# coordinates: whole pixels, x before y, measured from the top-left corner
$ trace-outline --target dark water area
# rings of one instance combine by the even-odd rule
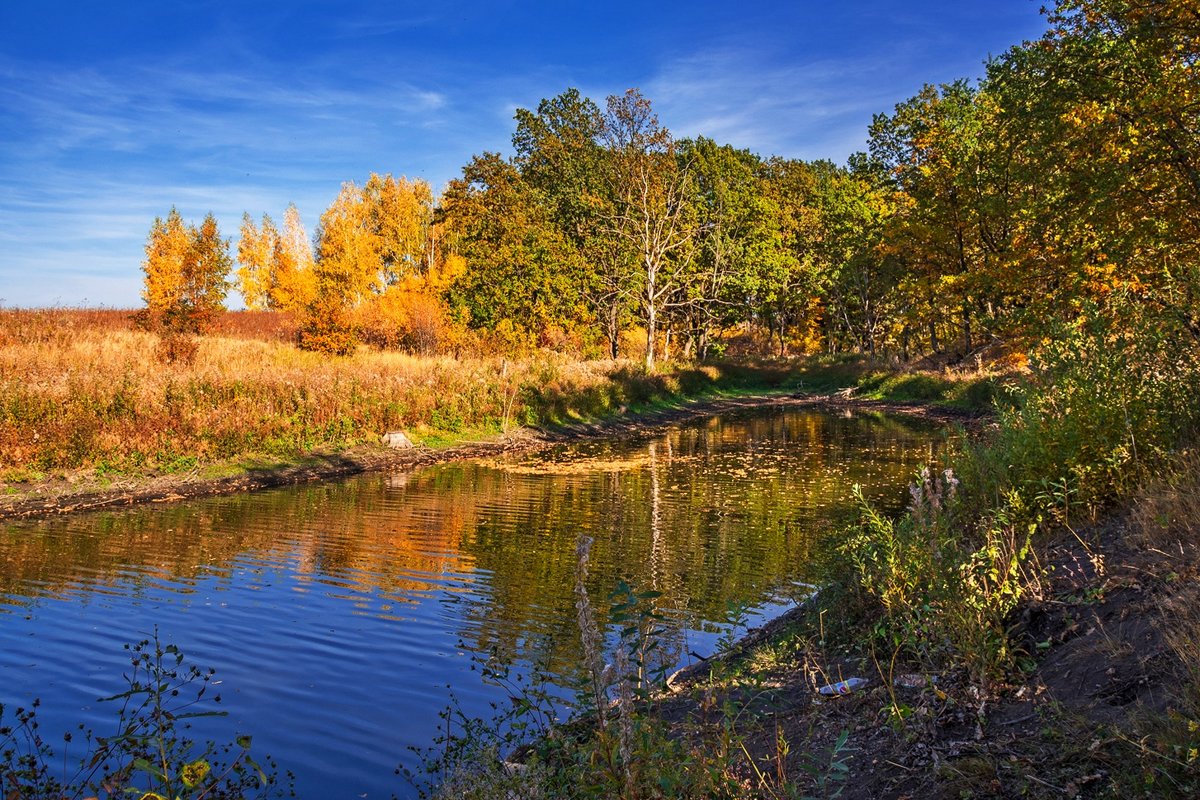
[[[50,741],[81,723],[102,735],[112,732],[116,707],[96,700],[123,690],[128,657],[122,646],[156,632],[201,667],[215,666],[226,717],[199,721],[196,733],[226,741],[250,732],[255,755],[269,754],[296,775],[297,796],[332,800],[415,796],[414,788],[393,773],[398,764],[417,766],[410,748],[432,743],[451,689],[466,712],[484,715],[502,691],[481,679],[478,660],[492,656],[520,671],[537,662],[566,687],[580,671],[573,591],[578,537],[593,538],[588,589],[598,610],[619,582],[662,593],[657,606],[672,624],[671,644],[682,653],[709,653],[729,626],[732,605],[752,608],[751,622],[776,613],[814,581],[812,554],[853,508],[853,485],[886,510],[903,507],[908,480],[939,449],[944,434],[933,424],[895,417],[773,410],[704,420],[634,442],[586,442],[538,452],[199,501],[4,525],[0,530],[0,703],[11,709],[41,697],[42,731]]]

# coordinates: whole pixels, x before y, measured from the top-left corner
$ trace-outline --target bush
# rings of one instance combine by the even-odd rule
[[[1198,412],[1194,399],[1200,386],[1200,367],[1193,338],[1173,319],[1150,314],[1117,298],[1107,308],[1091,307],[1076,320],[1063,324],[1031,355],[1029,380],[1007,386],[998,403],[998,426],[993,438],[968,446],[939,478],[926,470],[912,488],[913,502],[899,519],[885,519],[866,504],[840,550],[846,569],[843,580],[874,615],[876,639],[914,658],[937,664],[963,664],[982,685],[1014,666],[1016,655],[1008,640],[1009,617],[1021,599],[1040,588],[1035,539],[1046,521],[1066,522],[1077,507],[1092,512],[1137,488],[1195,429]]]
[[[998,504],[1007,490],[1017,491],[1029,506],[1056,507],[1081,506],[1092,511],[1110,500],[1127,494],[1195,429],[1198,411],[1195,398],[1200,387],[1200,368],[1194,339],[1173,319],[1147,314],[1145,310],[1116,300],[1109,308],[1091,307],[1076,320],[1061,325],[1031,356],[1029,380],[1008,386],[1000,406],[998,434],[994,440],[972,450],[958,469],[980,508]]]
[[[298,332],[298,345],[302,349],[328,355],[343,356],[352,354],[357,347],[359,334],[358,329],[348,312],[337,300],[319,297],[307,308]]]
[[[875,641],[932,669],[951,663],[964,665],[973,681],[984,688],[1011,668],[1015,659],[1008,640],[1008,618],[1019,602],[1038,582],[1038,575],[1027,567],[1033,534],[1040,520],[1031,517],[1017,498],[972,524],[963,519],[957,499],[958,481],[950,469],[937,476],[925,468],[910,489],[912,500],[907,513],[895,520],[883,517],[859,496],[860,518],[839,549],[850,571],[852,589],[873,611]]]
[[[432,355],[442,350],[449,338],[449,325],[443,306],[435,296],[420,291],[406,291],[393,286],[388,292],[375,298],[359,311],[358,320],[364,342],[379,349],[397,349],[421,355]]]

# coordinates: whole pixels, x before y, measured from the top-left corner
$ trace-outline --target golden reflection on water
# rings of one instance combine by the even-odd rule
[[[470,605],[463,633],[479,649],[517,650],[531,632],[548,633],[560,627],[571,606],[575,539],[582,531],[594,537],[590,588],[603,598],[620,579],[663,592],[662,607],[680,614],[719,617],[727,599],[761,600],[779,583],[805,578],[812,549],[834,519],[848,511],[852,485],[862,483],[868,495],[895,504],[912,472],[930,455],[929,429],[883,417],[845,418],[810,412],[791,412],[740,419],[713,419],[636,444],[586,443],[549,451],[165,507],[151,507],[12,526],[0,540],[0,594],[4,603],[20,605],[36,598],[136,591],[139,586],[169,586],[182,593],[198,581],[234,582],[234,572],[248,564],[266,572],[284,574],[296,593],[318,589],[368,610],[383,602],[380,612],[403,618],[403,609],[434,595],[485,592],[487,603]]]
[[[329,772],[305,777],[310,796],[331,796],[321,788],[358,780],[387,796],[365,763],[390,763],[404,747],[379,733],[385,729],[413,744],[431,741],[445,696],[428,688],[434,683],[476,688],[479,704],[489,700],[464,653],[491,654],[508,663],[539,663],[566,681],[578,668],[573,589],[577,537],[593,537],[588,590],[601,617],[618,582],[661,592],[657,609],[678,624],[664,643],[669,650],[690,648],[684,637],[727,621],[729,602],[754,606],[799,581],[812,581],[812,553],[851,509],[853,484],[886,507],[903,505],[907,481],[938,447],[939,435],[928,425],[878,416],[844,417],[805,411],[710,419],[635,442],[581,443],[541,452],[200,501],[11,524],[0,529],[0,676],[51,703],[89,703],[98,693],[72,694],[79,669],[104,652],[120,653],[121,636],[156,625],[180,635],[182,649],[219,647],[215,664],[240,678],[239,708],[248,719],[263,720],[273,753],[287,766],[311,763],[312,726],[344,733],[328,747]]]

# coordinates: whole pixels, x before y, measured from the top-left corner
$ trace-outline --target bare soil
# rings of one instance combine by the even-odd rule
[[[674,407],[546,429],[520,429],[506,435],[443,447],[421,447],[399,450],[378,446],[362,445],[340,451],[308,453],[289,463],[265,462],[256,466],[229,467],[234,474],[214,478],[205,476],[199,469],[184,473],[102,476],[89,471],[56,474],[38,482],[0,483],[0,520],[48,516],[146,503],[164,503],[208,496],[233,494],[286,485],[339,478],[370,471],[395,470],[495,455],[502,452],[531,451],[560,442],[648,436],[680,422],[735,410],[771,407],[798,408],[846,408],[914,415],[941,420],[968,420],[978,418],[970,413],[928,405],[864,401],[840,395],[761,395],[698,401]]]

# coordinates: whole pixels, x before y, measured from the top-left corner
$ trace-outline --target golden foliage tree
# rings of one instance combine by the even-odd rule
[[[283,231],[274,241],[272,267],[268,289],[269,306],[274,309],[291,312],[300,312],[312,301],[316,291],[316,281],[313,252],[296,206],[292,204],[285,210]]]
[[[145,249],[146,259],[143,263],[145,278],[143,297],[147,305],[139,318],[144,327],[176,335],[196,334],[206,329],[217,314],[225,310],[224,302],[229,286],[227,278],[232,265],[228,240],[221,238],[215,217],[210,212],[198,227],[185,224],[177,210],[172,208],[166,219],[156,218],[152,226]]]
[[[145,279],[142,297],[149,311],[160,312],[176,307],[182,303],[185,266],[191,244],[191,233],[174,206],[164,220],[158,217],[154,220],[145,249],[146,259],[143,263]]]
[[[392,284],[410,275],[422,273],[428,269],[431,257],[426,246],[433,213],[433,201],[432,190],[427,182],[389,175],[372,174],[362,190],[363,201],[367,204],[372,229],[378,239],[381,268],[386,284]]]
[[[248,308],[262,310],[300,311],[311,302],[315,292],[314,258],[298,211],[292,203],[285,212],[283,232],[279,231],[269,215],[264,214],[261,227],[257,226],[248,213],[244,215],[238,247],[237,283]]]
[[[426,182],[373,173],[362,188],[351,182],[344,184],[338,196],[322,215],[318,229],[313,298],[307,305],[300,341],[303,347],[329,353],[346,353],[353,349],[358,333],[353,322],[353,311],[378,297],[404,278],[424,275],[433,259],[427,248],[433,208],[432,191]]]
[[[271,274],[274,263],[274,255],[279,236],[273,221],[267,213],[263,215],[261,227],[256,226],[248,211],[243,216],[237,252],[237,259],[240,265],[236,272],[236,281],[247,307],[254,310],[262,310],[270,307],[270,294]]]

